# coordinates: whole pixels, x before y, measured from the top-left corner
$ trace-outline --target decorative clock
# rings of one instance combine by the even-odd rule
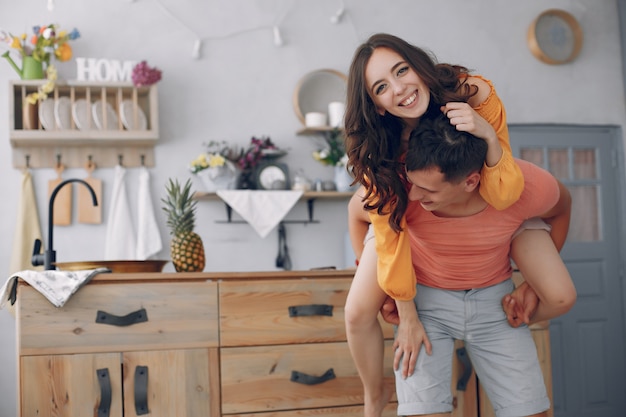
[[[583,32],[576,18],[566,11],[558,9],[550,9],[541,13],[532,23],[529,29],[527,38],[528,46],[532,54],[538,59],[545,63],[553,65],[564,64],[572,61],[579,55],[583,41]]]
[[[287,164],[273,161],[267,161],[261,163],[256,170],[256,184],[258,189],[267,190],[284,190],[290,188],[288,170]]]

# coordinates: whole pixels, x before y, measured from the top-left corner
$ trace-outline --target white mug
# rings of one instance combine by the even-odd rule
[[[326,114],[319,112],[310,112],[305,114],[305,125],[308,127],[322,127],[326,126],[327,119]]]
[[[343,102],[332,102],[328,104],[329,124],[332,127],[342,127],[344,121],[345,105]]]

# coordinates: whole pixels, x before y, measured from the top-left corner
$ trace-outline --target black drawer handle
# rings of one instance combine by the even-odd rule
[[[461,347],[456,350],[457,357],[463,366],[464,370],[463,375],[459,379],[457,383],[457,387],[456,387],[458,391],[465,391],[470,378],[472,374],[472,365],[467,353],[465,347]]]
[[[290,381],[307,385],[314,385],[323,383],[329,380],[335,379],[336,377],[334,371],[331,367],[323,375],[319,376],[314,376],[310,375],[297,371],[292,371]]]
[[[111,325],[123,327],[139,323],[148,321],[147,312],[144,308],[136,311],[128,314],[124,316],[118,316],[102,311],[97,311],[96,323],[106,324]]]
[[[136,414],[140,415],[149,414],[148,403],[148,366],[137,366],[135,370],[134,387],[135,404]]]
[[[312,304],[308,305],[292,306],[288,307],[289,313],[289,317],[308,316],[333,316],[333,305],[317,304]]]
[[[103,368],[96,371],[101,393],[100,398],[100,403],[98,407],[97,417],[109,417],[112,395],[110,378],[108,368]]]

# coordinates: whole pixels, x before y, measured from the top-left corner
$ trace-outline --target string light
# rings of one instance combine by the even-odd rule
[[[330,22],[334,24],[336,24],[340,23],[345,13],[345,5],[343,1],[344,0],[341,0],[340,4],[340,8],[337,10],[335,14],[330,17]]]
[[[274,26],[273,28],[274,44],[274,45],[278,47],[283,46],[284,42],[282,37],[281,34],[280,30],[278,26]]]

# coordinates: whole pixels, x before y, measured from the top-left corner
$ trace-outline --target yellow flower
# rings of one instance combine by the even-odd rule
[[[12,37],[11,49],[12,48],[14,48],[20,50],[22,49],[21,43],[19,38],[15,37]]]
[[[220,167],[224,165],[226,160],[225,159],[222,155],[218,154],[210,154],[208,163],[209,167]]]

